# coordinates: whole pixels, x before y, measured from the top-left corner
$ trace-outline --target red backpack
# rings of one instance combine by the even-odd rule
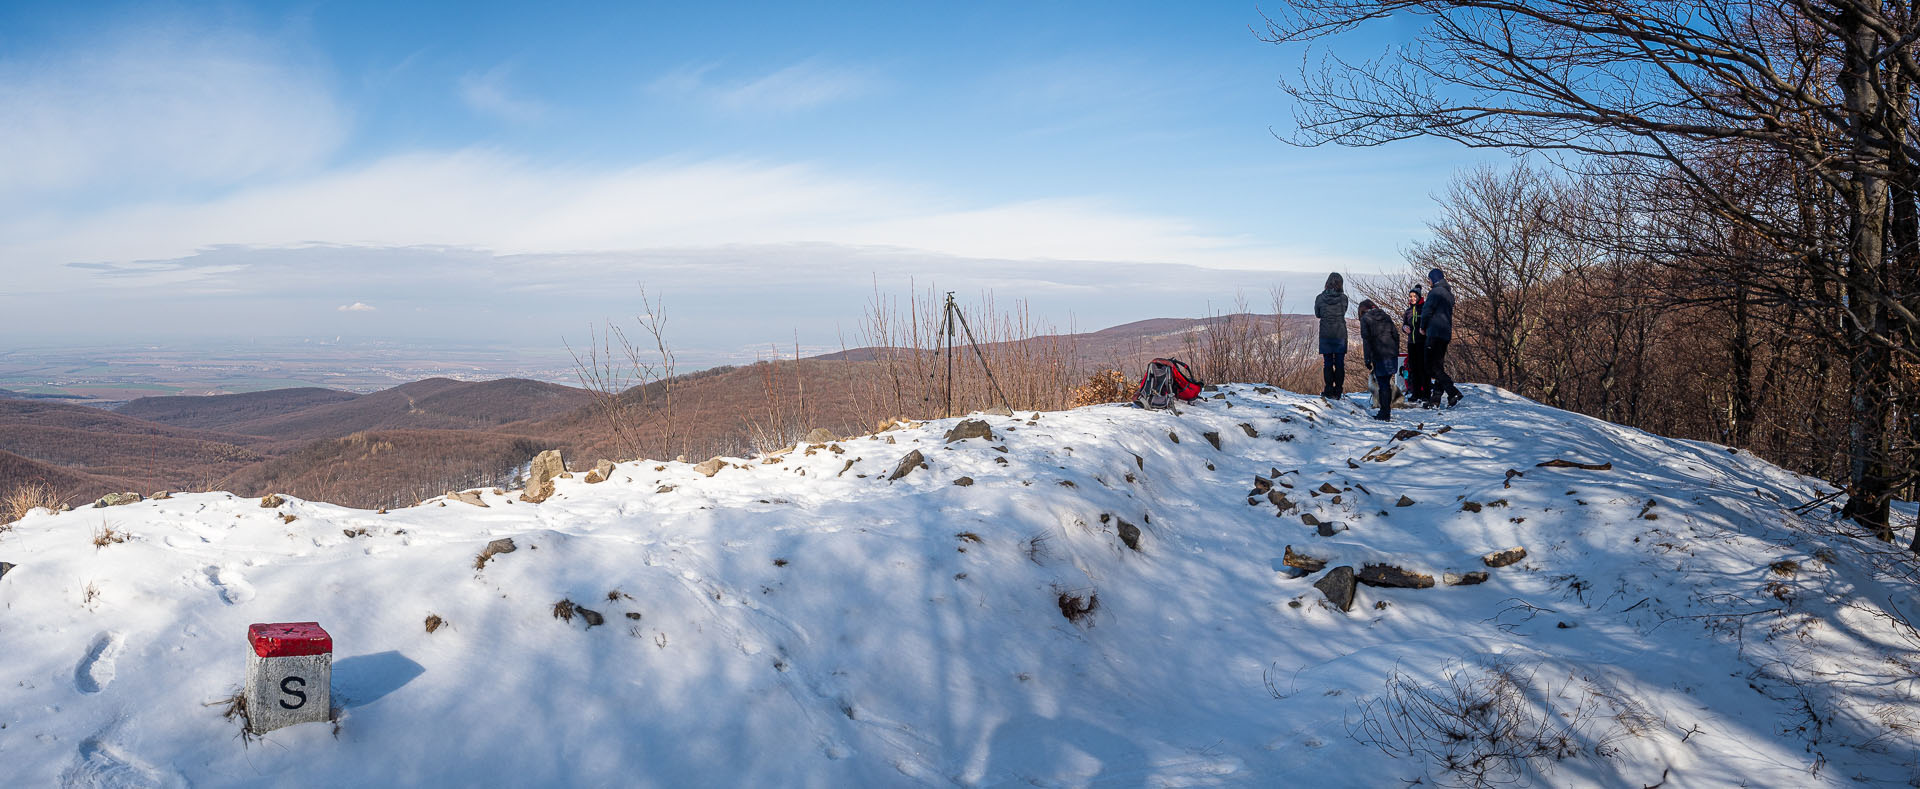
[[[1133,405],[1141,408],[1156,409],[1171,408],[1176,401],[1192,401],[1201,394],[1203,383],[1193,375],[1187,364],[1177,359],[1157,358],[1150,362],[1136,392]]]

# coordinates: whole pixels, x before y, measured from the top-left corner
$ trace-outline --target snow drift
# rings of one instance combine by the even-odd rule
[[[1577,786],[1824,785],[1913,782],[1920,773],[1920,644],[1884,615],[1913,592],[1810,503],[1830,489],[1721,446],[1663,439],[1477,387],[1460,409],[1373,422],[1359,405],[1231,384],[1176,415],[1109,406],[984,420],[992,435],[946,441],[953,419],[728,462],[710,478],[685,463],[623,462],[605,483],[566,478],[543,504],[488,490],[383,514],[291,499],[275,507],[217,492],[27,517],[1,536],[0,679],[0,773],[18,786],[419,785],[1388,785],[1518,779]],[[222,711],[242,680],[248,623],[317,620],[334,635],[334,725],[304,724],[249,741]],[[1340,612],[1314,584],[1340,568],[1374,564],[1434,579],[1432,588],[1359,587],[1351,611]],[[1527,558],[1491,569],[1482,556],[1519,545]],[[1288,549],[1327,568],[1308,573],[1285,564]]]

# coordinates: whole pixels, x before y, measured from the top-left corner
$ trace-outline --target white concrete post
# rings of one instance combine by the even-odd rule
[[[250,626],[245,696],[250,732],[260,734],[297,723],[329,721],[332,638],[315,622],[296,623],[254,624]]]

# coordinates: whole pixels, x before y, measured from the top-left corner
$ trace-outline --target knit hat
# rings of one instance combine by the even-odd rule
[[[1423,295],[1422,288],[1416,284],[1410,289],[1409,294],[1418,297]]]
[[[1441,269],[1437,268],[1434,268],[1429,271],[1428,276],[1429,281],[1435,284],[1439,283],[1444,279],[1444,275]]]
[[[1363,314],[1372,310],[1376,307],[1375,303],[1370,299],[1363,299],[1358,306],[1358,312]]]

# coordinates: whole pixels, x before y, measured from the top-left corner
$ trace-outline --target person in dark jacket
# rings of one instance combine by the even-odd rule
[[[1363,300],[1359,305],[1361,342],[1363,349],[1363,358],[1374,382],[1375,402],[1378,412],[1373,418],[1384,421],[1390,419],[1392,402],[1394,397],[1393,378],[1398,373],[1399,331],[1392,316],[1386,310],[1377,308],[1372,300]]]
[[[1407,336],[1406,385],[1407,398],[1411,402],[1426,400],[1430,381],[1426,374],[1425,355],[1424,349],[1426,334],[1420,320],[1420,313],[1425,300],[1421,288],[1416,285],[1409,292],[1407,306],[1402,315],[1401,322]]]
[[[1437,405],[1440,395],[1446,394],[1448,408],[1457,405],[1462,396],[1443,366],[1451,336],[1454,297],[1442,271],[1436,267],[1427,274],[1431,284],[1426,301],[1421,310],[1421,322],[1426,332],[1425,363],[1433,383],[1428,393],[1428,405]]]
[[[1316,297],[1314,304],[1316,317],[1320,320],[1318,349],[1323,358],[1323,398],[1337,399],[1343,395],[1345,375],[1344,360],[1348,348],[1349,332],[1346,316],[1349,301],[1344,292],[1342,274],[1329,273],[1324,291]]]

